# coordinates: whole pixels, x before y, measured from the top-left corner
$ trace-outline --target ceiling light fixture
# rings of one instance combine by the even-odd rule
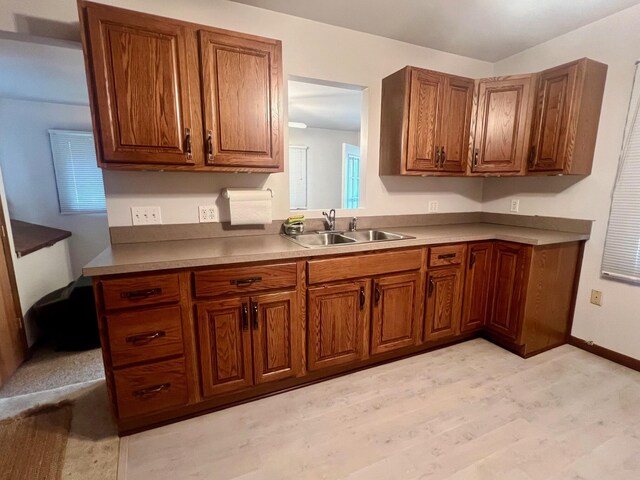
[[[305,123],[299,122],[288,122],[288,126],[291,128],[303,128],[301,129],[307,128],[307,125]]]

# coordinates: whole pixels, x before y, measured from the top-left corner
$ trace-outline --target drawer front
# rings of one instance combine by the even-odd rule
[[[114,372],[117,404],[120,418],[146,415],[167,409],[188,404],[188,390],[184,359],[180,358],[173,360],[128,368]]]
[[[180,301],[180,291],[179,278],[177,274],[166,274],[141,277],[137,277],[101,280],[104,308],[108,310],[166,303],[176,303]]]
[[[455,245],[448,245],[429,248],[429,267],[435,267],[455,265],[461,265],[464,261],[466,250],[466,244],[457,244]]]
[[[194,272],[194,280],[195,296],[200,297],[235,295],[267,290],[291,288],[296,286],[296,264],[291,262],[286,264],[229,268]]]
[[[394,251],[381,253],[365,254],[327,259],[311,260],[307,262],[308,278],[308,284],[325,283],[349,279],[373,276],[420,269],[422,261],[422,249],[410,249],[412,250]]]
[[[112,365],[116,367],[138,362],[142,362],[183,353],[183,344],[181,310],[179,306],[107,315],[107,319]]]

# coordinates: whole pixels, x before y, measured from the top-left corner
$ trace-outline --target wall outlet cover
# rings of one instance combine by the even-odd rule
[[[143,206],[141,207],[131,207],[132,222],[134,226],[143,225],[162,224],[161,211],[160,207],[154,206]]]
[[[439,206],[439,202],[437,201],[429,201],[428,204],[428,213],[433,213],[438,212]]]
[[[199,211],[199,223],[209,223],[218,221],[218,216],[217,207],[214,205],[202,205],[198,207]]]
[[[512,199],[510,205],[510,212],[514,213],[518,213],[519,211],[520,200],[518,199]]]
[[[602,306],[602,292],[597,290],[592,289],[591,292],[590,303],[591,303],[598,306]]]

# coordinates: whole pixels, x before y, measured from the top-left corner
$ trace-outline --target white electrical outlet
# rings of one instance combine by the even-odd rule
[[[438,212],[439,204],[439,202],[437,201],[429,201],[428,206],[428,213],[433,213]]]
[[[216,222],[218,217],[217,213],[217,209],[215,205],[210,205],[202,206],[202,205],[198,207],[199,209],[199,223],[205,223]]]
[[[160,207],[147,206],[145,207],[131,207],[132,222],[134,226],[142,225],[162,224],[161,211]]]
[[[513,213],[517,213],[519,212],[520,200],[518,199],[512,199],[511,202],[510,207],[510,211]]]

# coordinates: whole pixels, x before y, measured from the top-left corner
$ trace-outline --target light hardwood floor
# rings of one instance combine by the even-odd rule
[[[640,478],[640,374],[567,345],[525,360],[489,343],[478,339],[268,398],[124,438],[121,443],[119,479],[234,479],[238,480],[331,479],[370,480],[380,479],[531,480],[616,480]]]

